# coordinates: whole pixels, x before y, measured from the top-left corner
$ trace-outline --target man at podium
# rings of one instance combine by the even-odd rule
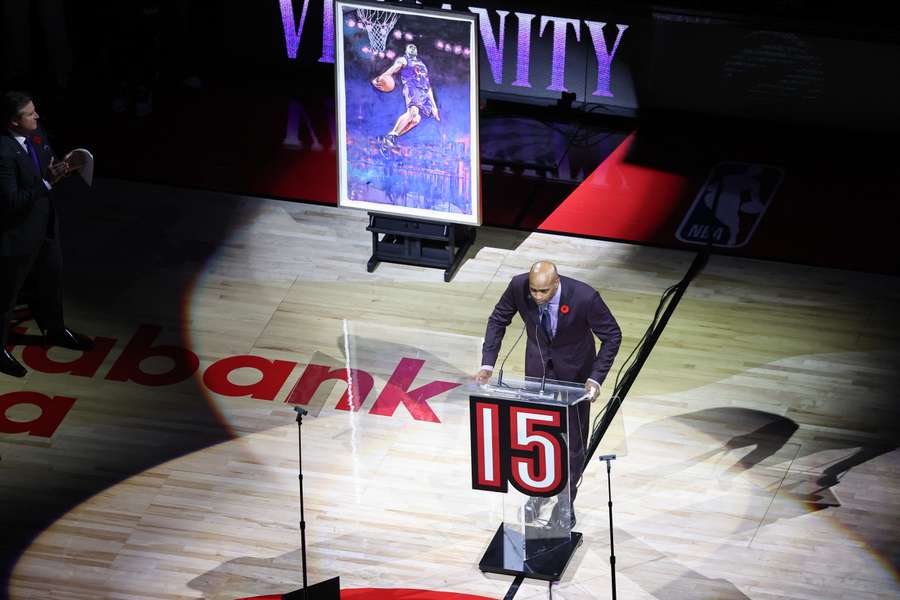
[[[621,331],[611,312],[595,289],[589,285],[571,278],[559,276],[556,265],[549,261],[538,261],[528,272],[514,276],[489,317],[483,346],[481,367],[475,378],[478,383],[487,383],[491,377],[506,330],[516,313],[523,319],[527,336],[525,363],[525,376],[583,383],[592,403],[599,395],[599,390],[610,369],[621,343]],[[569,429],[571,433],[569,443],[572,464],[571,481],[576,485],[580,479],[589,435],[590,417],[590,404],[582,401],[570,415]],[[602,343],[598,353],[594,336]],[[573,499],[577,488],[573,485]]]

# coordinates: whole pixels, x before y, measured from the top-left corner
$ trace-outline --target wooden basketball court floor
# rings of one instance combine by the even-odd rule
[[[365,212],[116,181],[99,181],[93,191],[64,205],[68,323],[80,331],[105,338],[97,363],[76,373],[41,371],[82,357],[73,351],[28,349],[26,379],[0,378],[6,423],[39,422],[46,414],[21,391],[72,406],[49,431],[1,434],[0,487],[10,598],[227,599],[299,588],[298,433],[290,400],[309,402],[302,428],[305,503],[310,582],[340,575],[343,587],[405,587],[504,597],[512,578],[480,573],[476,565],[498,523],[498,495],[470,489],[466,382],[478,365],[485,320],[509,279],[539,259],[553,259],[563,273],[597,286],[623,328],[624,344],[602,393],[607,398],[618,370],[647,327],[662,291],[682,278],[693,253],[551,235],[482,228],[474,249],[451,283],[443,283],[441,271],[385,264],[366,274],[370,243]],[[900,597],[898,391],[900,280],[885,276],[715,256],[688,290],[624,404],[621,421],[627,438],[612,469],[618,595],[630,599],[884,599]],[[582,544],[552,596],[565,599],[610,598],[606,469],[599,463],[588,467],[576,504]],[[315,378],[333,369],[356,377],[349,399],[360,410],[341,410],[344,381]],[[516,597],[546,598],[547,584],[528,580]],[[522,374],[522,348],[510,357],[506,376]],[[515,322],[504,344],[508,348],[520,326]]]

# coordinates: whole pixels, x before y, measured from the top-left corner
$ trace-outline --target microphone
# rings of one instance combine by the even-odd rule
[[[521,338],[525,330],[526,325],[523,324],[523,327],[519,335],[513,345],[507,353],[503,360],[499,369],[498,376],[498,387],[500,387],[504,384],[502,383],[503,375],[503,370],[505,363],[516,346]]]
[[[543,372],[541,382],[540,393],[543,394],[545,393],[545,387],[547,371],[547,363],[543,356],[541,345],[539,337],[538,325],[536,323],[535,328],[535,339],[539,351],[539,355],[541,359]]]

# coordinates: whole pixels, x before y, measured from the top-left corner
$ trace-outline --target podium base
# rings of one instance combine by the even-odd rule
[[[314,584],[308,585],[305,591],[301,589],[285,594],[281,596],[282,600],[340,600],[340,577],[333,577],[333,578]]]
[[[582,533],[572,531],[570,537],[535,539],[524,540],[522,534],[501,524],[479,563],[479,569],[483,572],[495,573],[556,582],[560,580],[572,556],[582,541]]]

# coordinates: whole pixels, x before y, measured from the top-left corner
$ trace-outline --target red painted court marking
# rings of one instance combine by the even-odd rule
[[[629,163],[626,156],[635,137],[633,132],[552,212],[539,226],[541,230],[617,239],[666,243],[671,241],[674,229],[691,198],[683,197],[689,181],[686,177]]]

